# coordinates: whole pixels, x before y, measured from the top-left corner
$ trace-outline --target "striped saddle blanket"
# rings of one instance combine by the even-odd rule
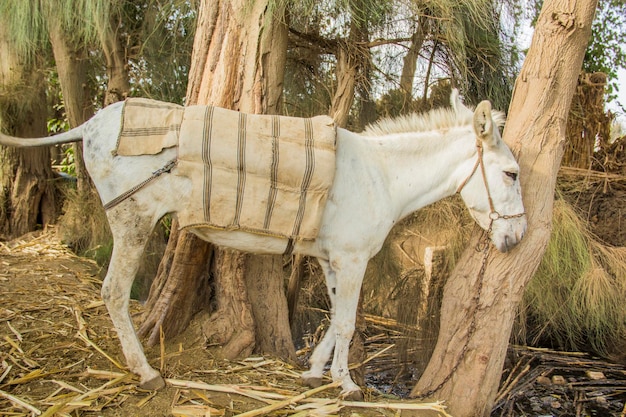
[[[211,106],[182,106],[143,99],[130,99],[125,102],[122,132],[118,141],[117,154],[123,155],[156,154],[169,147],[178,146],[178,164],[172,174],[188,178],[192,183],[192,191],[187,201],[183,202],[178,217],[181,227],[209,227],[225,230],[238,230],[271,236],[299,239],[316,239],[328,193],[334,177],[336,128],[333,120],[326,116],[303,118],[247,114]]]

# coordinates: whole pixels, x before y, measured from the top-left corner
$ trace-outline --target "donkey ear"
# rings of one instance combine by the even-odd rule
[[[477,137],[479,139],[486,145],[495,145],[495,141],[493,133],[494,125],[491,112],[492,107],[490,101],[482,101],[477,107],[474,112],[473,123],[474,130]]]

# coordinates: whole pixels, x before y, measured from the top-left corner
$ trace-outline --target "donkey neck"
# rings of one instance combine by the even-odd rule
[[[395,219],[399,220],[419,209],[446,197],[453,195],[465,176],[469,174],[476,157],[475,143],[471,126],[462,126],[439,131],[404,133],[373,137],[362,137],[365,150],[369,156],[374,158],[372,167],[382,172],[385,179],[386,192],[391,203]]]

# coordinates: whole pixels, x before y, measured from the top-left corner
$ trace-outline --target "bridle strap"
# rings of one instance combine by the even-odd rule
[[[477,145],[479,155],[473,168],[471,172],[459,186],[456,191],[457,194],[459,194],[473,176],[475,173],[478,167],[481,163],[482,157],[482,147]]]
[[[469,346],[470,341],[476,330],[477,324],[477,313],[479,309],[488,257],[490,252],[489,237],[491,234],[494,221],[498,219],[508,219],[517,218],[525,216],[525,212],[512,215],[502,215],[496,211],[493,202],[488,184],[483,157],[483,150],[482,143],[477,141],[476,145],[477,149],[477,159],[471,172],[460,185],[457,189],[456,193],[460,193],[474,175],[480,166],[482,175],[488,198],[490,208],[489,219],[489,224],[483,235],[479,240],[476,246],[476,250],[483,253],[481,267],[478,274],[478,286],[473,299],[475,307],[472,314],[465,342],[460,354],[457,359],[455,364],[444,379],[434,388],[416,397],[421,399],[430,397],[448,383],[464,360]]]
[[[503,215],[496,211],[494,206],[489,187],[484,163],[482,143],[478,142],[476,143],[477,153],[477,159],[471,172],[459,186],[456,191],[456,193],[460,193],[479,168],[480,168],[481,173],[486,190],[490,211],[489,216],[491,223],[495,220],[502,218],[503,219],[509,219],[521,217],[525,215],[525,211],[514,215]]]
[[[483,150],[482,146],[477,145],[478,149],[478,155],[479,153],[478,159],[484,184],[486,189],[490,211],[490,218],[493,213],[497,213],[494,206],[490,191],[486,174],[484,162],[483,157]]]

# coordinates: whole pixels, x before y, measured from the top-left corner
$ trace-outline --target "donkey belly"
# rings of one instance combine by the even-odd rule
[[[217,245],[251,253],[260,254],[281,254],[285,252],[289,240],[280,238],[257,235],[240,231],[233,231],[213,229],[208,227],[190,227],[189,230],[203,240],[208,241]]]
[[[213,244],[255,254],[281,254],[285,253],[288,243],[288,239],[283,238],[266,236],[240,231],[219,230],[207,227],[189,227],[188,230],[200,238]],[[316,241],[302,241],[294,243],[293,252],[318,257],[322,255],[317,249]]]

